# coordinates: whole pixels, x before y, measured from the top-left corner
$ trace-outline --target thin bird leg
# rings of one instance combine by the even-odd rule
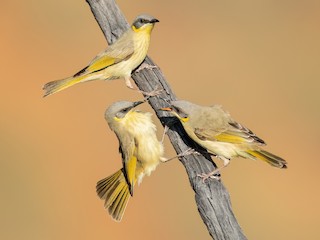
[[[188,148],[188,149],[181,153],[175,156],[168,159],[164,158],[161,158],[160,161],[164,163],[172,160],[176,158],[184,157],[190,155],[194,154],[196,155],[200,155],[200,153],[196,151],[196,150],[192,148]]]
[[[150,92],[146,92],[138,89],[133,86],[131,81],[130,77],[126,77],[125,79],[125,83],[128,88],[134,90],[135,90],[141,93],[142,93],[145,97],[146,95],[145,100],[147,100],[151,97],[157,96],[161,94],[164,90],[165,89],[156,89]]]
[[[201,178],[202,178],[203,182],[204,183],[206,179],[211,178],[213,178],[219,180],[220,178],[219,176],[215,176],[216,174],[224,168],[230,163],[230,159],[226,158],[222,156],[219,156],[220,159],[223,160],[223,166],[220,167],[211,172],[206,174],[207,173],[198,174],[197,176]]]
[[[127,87],[133,90],[136,90],[132,84],[130,77],[125,77],[125,83]]]
[[[161,140],[161,143],[165,142],[164,141],[165,136],[167,133],[169,129],[170,128],[166,125],[165,125],[163,133]]]
[[[155,69],[159,69],[159,67],[154,65],[151,65],[147,63],[143,62],[135,71],[137,73],[139,73],[141,70],[146,69],[150,70]]]

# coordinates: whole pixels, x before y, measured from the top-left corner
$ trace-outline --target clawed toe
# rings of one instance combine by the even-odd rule
[[[147,63],[143,63],[134,71],[137,73],[139,73],[141,70],[146,69],[150,70],[155,69],[159,69],[159,67],[155,65],[151,65]]]
[[[209,178],[216,179],[216,180],[220,180],[220,174],[218,175],[215,174],[217,173],[212,174],[212,173],[207,174],[205,173],[200,173],[202,174],[197,174],[197,176],[201,178],[203,183]]]
[[[179,157],[183,157],[191,155],[202,155],[194,149],[192,148],[188,148],[188,149],[176,156]]]
[[[147,92],[140,90],[138,91],[141,93],[145,96],[145,100],[147,100],[151,97],[154,97],[159,95],[165,90],[163,89],[156,89],[154,90],[150,91],[152,92]]]

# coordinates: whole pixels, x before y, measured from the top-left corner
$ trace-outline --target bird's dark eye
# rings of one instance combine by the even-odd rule
[[[145,24],[149,22],[145,19],[140,19],[140,23],[143,24]]]
[[[116,117],[120,119],[125,117],[128,112],[130,109],[131,108],[125,108],[121,110],[115,114]]]
[[[182,113],[182,111],[178,108],[176,107],[175,109],[178,114]]]
[[[182,118],[188,118],[188,115],[179,108],[176,107],[175,109],[177,114]]]
[[[120,111],[123,113],[124,113],[128,112],[129,108],[125,108]]]

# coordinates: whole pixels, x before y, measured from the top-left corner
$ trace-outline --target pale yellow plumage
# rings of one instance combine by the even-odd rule
[[[216,105],[210,107],[200,106],[184,100],[179,101],[174,101],[170,103],[172,107],[161,109],[164,110],[169,111],[179,119],[190,138],[196,142],[210,153],[220,158],[224,161],[224,167],[228,164],[230,159],[238,156],[246,158],[263,160],[275,167],[282,168],[286,168],[287,164],[285,160],[262,149],[261,147],[266,143],[247,128],[232,119],[229,113],[225,112],[220,106]],[[204,179],[216,173],[219,169],[211,173],[201,175]]]
[[[163,155],[163,147],[156,137],[156,128],[151,119],[151,113],[136,111],[132,109],[143,102],[131,102],[121,101],[113,104],[108,108],[105,114],[105,117],[112,131],[114,131],[118,138],[120,147],[120,151],[122,155],[123,168],[112,175],[98,182],[97,187],[98,196],[105,201],[105,208],[108,209],[109,213],[115,220],[120,221],[130,197],[133,193],[134,187],[137,182],[140,183],[144,176],[149,176],[155,169],[159,163]]]
[[[134,88],[130,82],[131,72],[139,66],[146,57],[149,46],[151,33],[154,25],[158,20],[148,15],[140,15],[135,20],[132,25],[114,44],[110,45],[107,49],[96,56],[89,64],[89,65],[71,77],[65,79],[53,81],[45,84],[43,88],[45,92],[44,97],[60,91],[81,82],[85,82],[95,80],[109,80],[121,78],[125,78],[126,85],[130,88]]]

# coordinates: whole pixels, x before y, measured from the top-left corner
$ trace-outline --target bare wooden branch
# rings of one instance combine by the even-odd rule
[[[210,179],[204,182],[196,175],[205,172],[210,172],[216,167],[208,154],[198,156],[192,155],[184,157],[180,159],[186,170],[189,178],[190,183],[195,193],[195,198],[199,212],[203,221],[206,225],[210,235],[216,240],[239,239],[246,239],[232,211],[229,194],[221,181]],[[177,99],[176,98],[159,67],[151,70],[144,69],[138,73],[134,72],[132,77],[140,90],[147,92],[157,89],[164,89],[163,93],[158,97],[153,97],[148,100],[150,104],[163,124],[167,124],[171,119],[166,112],[158,110],[163,107],[168,107],[168,101]],[[120,10],[114,0],[87,0],[94,15],[109,44],[113,43],[129,26],[128,23]],[[174,148],[178,154],[184,151],[191,147],[197,150],[201,148],[188,138],[181,125],[177,124],[171,124],[168,136]],[[148,56],[144,62],[152,66],[156,66]]]

